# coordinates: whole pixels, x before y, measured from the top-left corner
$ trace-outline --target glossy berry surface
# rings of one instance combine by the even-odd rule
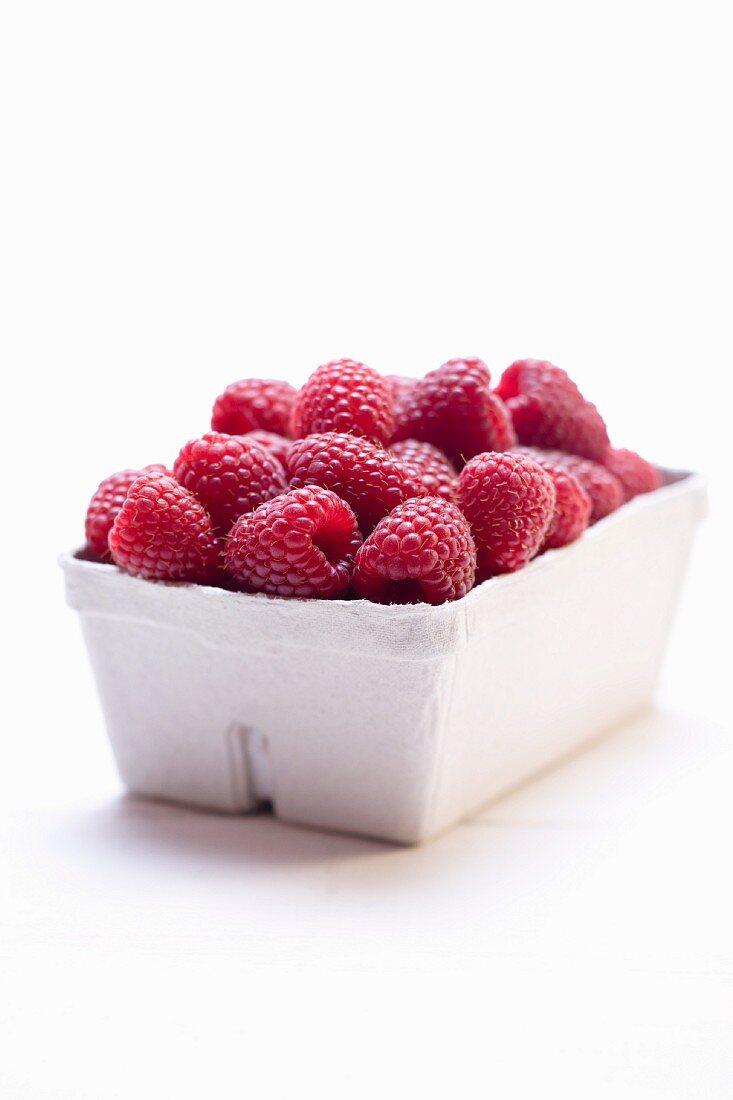
[[[286,468],[286,460],[292,441],[283,436],[257,428],[241,437],[246,442],[255,443],[264,449],[277,459],[284,471]]]
[[[110,559],[108,537],[113,523],[123,504],[130,486],[144,473],[153,472],[171,474],[164,465],[154,464],[138,469],[126,469],[113,474],[103,480],[95,492],[88,506],[85,521],[86,550],[104,562]]]
[[[621,483],[626,501],[633,499],[635,496],[650,492],[660,487],[662,483],[662,475],[658,469],[635,452],[629,449],[610,449],[605,458],[603,464]]]
[[[239,517],[285,490],[287,486],[285,475],[280,464],[271,453],[260,446],[241,437],[213,432],[189,442],[183,447],[174,463],[174,474],[179,483],[192,492],[208,511],[217,534],[224,536]]]
[[[459,478],[458,501],[471,526],[478,557],[478,580],[497,574],[516,571],[526,565],[541,549],[555,512],[556,496],[554,484],[550,475],[529,457],[520,454],[492,452],[474,457],[464,468]]]
[[[411,500],[397,507],[379,523],[357,553],[352,582],[355,594],[374,602],[399,604],[423,602],[431,604],[440,604],[461,598],[473,587],[476,568],[476,551],[468,523],[458,507],[440,497],[426,497]]]
[[[624,503],[624,493],[622,485],[614,475],[602,465],[561,451],[547,450],[531,447],[517,448],[544,465],[550,464],[558,468],[567,470],[580,482],[591,500],[591,525],[617,509]]]
[[[393,442],[414,438],[437,446],[453,462],[459,464],[477,454],[492,450],[506,450],[517,441],[509,414],[498,396],[490,390],[490,373],[484,362],[476,358],[451,360],[429,373],[409,390],[397,407]]]
[[[457,472],[446,456],[435,445],[422,441],[409,439],[394,443],[390,449],[398,458],[413,470],[424,486],[429,495],[437,495],[455,503],[457,487]]]
[[[153,473],[140,476],[131,486],[109,534],[109,546],[113,561],[128,573],[149,580],[208,582],[216,575],[220,557],[220,549],[208,514],[201,503],[171,476]]]
[[[456,358],[418,379],[397,374],[383,377],[366,364],[350,359],[333,360],[318,367],[299,392],[286,382],[257,378],[233,382],[215,401],[211,431],[183,446],[171,471],[159,465],[120,471],[103,480],[89,503],[85,521],[86,545],[76,556],[91,561],[113,561],[121,568],[147,579],[189,581],[290,596],[358,595],[383,602],[442,601],[459,598],[476,581],[520,569],[538,553],[568,545],[627,501],[683,476],[659,469],[631,450],[611,447],[602,417],[563,370],[544,360],[525,359],[512,362],[493,391],[488,366],[479,358]],[[467,548],[461,523],[467,524],[475,559],[472,573],[465,573]],[[433,571],[434,553],[447,567]],[[456,546],[457,572],[449,569]],[[454,543],[442,539],[450,528]],[[439,503],[450,510],[438,516]]]
[[[364,438],[342,433],[323,433],[309,436],[292,444],[286,463],[292,489],[314,484],[330,489],[347,501],[355,513],[363,534],[368,534],[379,521],[399,504],[413,496],[425,495],[426,490],[413,470],[385,448]]]
[[[583,486],[592,501],[591,524],[612,513],[624,503],[624,493],[621,484],[615,476],[603,466],[590,460],[566,454],[560,461],[563,466],[572,473]]]
[[[211,430],[234,435],[240,435],[259,429],[282,435],[288,435],[291,410],[297,391],[289,383],[278,380],[252,378],[237,381],[229,385],[215,401],[211,422]]]
[[[542,546],[543,550],[565,546],[577,540],[587,528],[591,520],[592,502],[588,494],[578,479],[567,470],[555,466],[543,466],[550,475],[554,483],[556,494],[556,503],[554,515]]]
[[[550,474],[554,484],[556,493],[556,502],[554,515],[543,544],[542,550],[562,547],[578,539],[590,524],[592,513],[592,501],[582,484],[570,471],[560,464],[544,461],[540,454],[532,454],[531,457]]]
[[[602,460],[610,445],[604,421],[593,404],[585,400],[575,384],[562,369],[546,361],[531,359],[517,360],[505,370],[496,390],[509,409],[519,443],[557,449],[598,461]]]
[[[339,359],[322,365],[311,375],[297,395],[292,411],[291,434],[297,439],[314,433],[335,432],[347,433],[386,443],[392,434],[394,424],[391,391],[385,379],[369,366],[351,359]]]
[[[262,505],[254,512],[241,517],[232,529],[226,547],[226,570],[239,587],[246,591],[267,593],[286,597],[331,598],[342,594],[350,584],[355,555],[362,541],[354,514],[344,500],[329,490],[310,486],[288,492]]]

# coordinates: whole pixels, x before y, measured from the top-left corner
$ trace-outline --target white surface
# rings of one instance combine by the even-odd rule
[[[729,878],[731,747],[729,734],[707,718],[660,709],[547,778],[422,849],[400,849],[288,827],[268,818],[226,819],[103,794],[103,769],[81,790],[25,811],[3,810],[3,853],[12,904],[3,906],[3,993],[0,1016],[5,1051],[0,1069],[3,1096],[85,1100],[100,1097],[241,1096],[254,1080],[276,1098],[307,1094],[307,1081],[322,1096],[473,1095],[489,1069],[496,1096],[562,1095],[574,1097],[729,1097],[733,1075],[730,1037],[733,972]]]
[[[287,601],[190,585],[158,586],[125,575],[113,567],[62,556],[68,601],[79,615],[117,765],[128,791],[230,813],[257,806],[249,746],[259,737],[272,781],[267,796],[280,820],[411,844],[429,839],[637,712],[651,700],[697,524],[707,511],[704,478],[690,476],[629,502],[562,550],[540,556],[523,571],[483,583],[459,601],[441,606],[382,607],[363,601]]]
[[[26,2],[4,4],[0,16],[0,362],[3,374],[3,631],[8,644],[0,743],[0,1096],[15,1100],[140,1100],[204,1096],[464,1096],[730,1100],[733,979],[730,883],[730,549],[731,207],[729,5],[622,1],[609,8],[584,3],[312,4]],[[488,823],[463,827],[423,851],[402,851],[290,829],[267,820],[230,821],[121,801],[75,618],[64,605],[56,555],[79,540],[84,505],[101,477],[122,466],[172,458],[184,440],[204,430],[214,394],[239,374],[269,372],[299,380],[326,357],[352,354],[391,372],[418,372],[458,354],[482,354],[495,373],[517,355],[546,355],[567,368],[606,414],[615,439],[664,463],[709,473],[712,504],[666,665],[661,712],[492,812]]]

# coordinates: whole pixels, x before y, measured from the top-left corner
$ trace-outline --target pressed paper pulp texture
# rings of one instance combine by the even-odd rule
[[[126,783],[137,792],[236,811],[250,808],[254,800],[251,777],[231,773],[248,768],[247,753],[237,755],[231,730],[257,731],[263,739],[273,788],[267,792],[280,816],[333,828],[343,827],[345,817],[355,831],[411,835],[420,828],[424,812],[424,793],[434,765],[438,723],[446,705],[446,676],[452,676],[452,657],[402,661],[390,657],[292,647],[285,632],[278,643],[271,637],[262,651],[207,644],[198,632],[177,629],[146,619],[82,616],[118,767]]]
[[[544,576],[539,570],[515,577],[494,592],[490,614],[471,616],[466,650],[459,664],[447,737],[454,748],[445,755],[435,813],[436,829],[479,806],[626,718],[650,702],[694,531],[694,512],[680,512],[672,523],[660,522],[659,513],[638,509],[593,542],[579,543],[572,555],[557,551]],[[651,563],[640,570],[640,561]]]
[[[588,531],[578,543],[542,556],[521,572],[487,582],[459,601],[441,606],[383,607],[359,601],[289,601],[188,585],[155,584],[127,576],[113,567],[64,558],[69,602],[80,612],[114,752],[124,783],[140,793],[238,813],[251,808],[269,796],[278,815],[289,820],[411,843],[430,836],[584,743],[643,705],[651,695],[696,521],[704,508],[704,489],[694,477],[632,502]]]

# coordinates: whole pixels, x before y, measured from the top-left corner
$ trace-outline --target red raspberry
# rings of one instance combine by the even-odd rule
[[[541,550],[557,548],[567,545],[578,539],[590,523],[592,504],[590,497],[578,479],[568,471],[540,463],[547,471],[553,480],[556,492],[556,503],[555,512]]]
[[[260,429],[256,429],[240,437],[246,442],[253,442],[267,451],[278,461],[284,470],[286,469],[286,460],[292,441],[283,436]]]
[[[415,472],[384,448],[363,438],[352,435],[334,432],[311,435],[292,444],[287,463],[291,488],[298,488],[308,484],[315,484],[332,490],[345,499],[356,514],[362,533],[367,535],[380,520],[399,504],[411,497],[425,495],[425,490]]]
[[[581,483],[564,465],[546,458],[544,453],[539,448],[517,447],[514,453],[525,453],[548,472],[554,482],[556,493],[556,503],[554,515],[541,550],[565,546],[579,538],[590,522],[593,502]]]
[[[230,384],[216,400],[213,409],[211,427],[214,431],[240,436],[256,428],[282,435],[287,435],[291,410],[297,392],[288,382],[277,380],[249,378]]]
[[[103,480],[94,494],[87,509],[85,524],[86,548],[93,556],[103,560],[110,560],[108,536],[115,518],[122,507],[128,491],[133,482],[144,473],[158,472],[171,475],[164,465],[154,464],[136,470],[126,469],[113,474]]]
[[[384,442],[391,436],[394,425],[391,394],[387,382],[374,369],[352,359],[341,359],[324,364],[313,373],[298,394],[293,407],[291,424],[293,437],[297,439],[314,433],[345,432]]]
[[[550,475],[531,459],[523,455],[496,452],[478,455],[466,464],[459,478],[458,501],[470,524],[476,545],[478,558],[478,579],[482,580],[495,574],[515,571],[522,568],[539,552],[554,516],[556,497],[554,484]]]
[[[221,552],[209,516],[200,502],[172,477],[158,473],[141,475],[131,486],[109,534],[109,546],[113,561],[128,573],[149,580],[208,582],[215,578]]]
[[[573,455],[564,455],[562,464],[584,487],[592,502],[591,525],[614,511],[624,503],[623,487],[616,477],[602,465]]]
[[[251,511],[265,501],[285,491],[287,484],[283,470],[274,457],[258,445],[230,435],[212,432],[189,442],[183,447],[174,464],[174,474],[179,483],[195,495],[208,511],[217,534],[225,535],[240,516]]]
[[[605,457],[603,464],[621,483],[627,501],[638,495],[650,492],[660,487],[662,483],[662,475],[658,469],[635,452],[627,449],[611,449]]]
[[[362,541],[355,517],[347,503],[330,490],[311,486],[290,491],[262,505],[252,513],[242,516],[231,531],[226,550],[226,568],[237,584],[246,590],[284,596],[330,598],[340,595],[349,586],[355,555]]]
[[[594,405],[584,399],[577,387],[563,370],[546,361],[527,359],[514,362],[504,372],[496,390],[510,411],[519,442],[547,448],[554,448],[598,461],[602,460],[610,444],[604,422]]]
[[[570,472],[583,487],[591,500],[592,508],[590,522],[592,524],[614,511],[624,503],[623,487],[616,477],[602,465],[580,457],[556,450],[545,450],[533,447],[523,447],[516,450],[525,454],[544,465],[549,464]]]
[[[388,387],[391,397],[394,409],[396,415],[398,406],[401,405],[417,383],[417,379],[404,376],[386,375],[384,380]]]
[[[402,462],[413,470],[430,495],[442,496],[447,500],[455,502],[457,486],[457,474],[447,457],[436,447],[429,443],[412,439],[396,442],[390,449]]]
[[[396,410],[396,428],[392,439],[399,441],[412,438],[432,443],[457,464],[480,453],[492,450],[506,450],[515,443],[516,439],[509,414],[495,393],[490,392],[490,372],[479,358],[451,360],[429,373],[408,392]]]
[[[373,602],[399,604],[422,602],[436,605],[461,598],[473,587],[476,567],[476,550],[468,523],[458,507],[440,497],[422,497],[399,505],[386,517],[382,519],[357,553],[352,583],[356,594]]]

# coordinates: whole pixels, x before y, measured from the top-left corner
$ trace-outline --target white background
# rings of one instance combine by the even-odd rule
[[[269,1096],[728,1097],[733,1093],[733,907],[730,894],[731,758],[729,686],[732,224],[730,36],[725,3],[293,4],[8,2],[0,18],[0,360],[3,370],[3,624],[7,645],[0,779],[0,1036],[0,1096],[11,1100]],[[711,474],[713,512],[699,539],[655,711],[583,757],[423,850],[410,851],[290,829],[266,818],[231,821],[142,804],[120,796],[76,623],[64,606],[56,553],[80,542],[85,505],[98,480],[118,467],[171,460],[184,440],[207,429],[211,400],[227,382],[249,373],[301,380],[322,360],[347,354],[392,373],[418,373],[466,353],[483,356],[496,374],[516,356],[547,356],[566,368],[605,414],[615,440],[662,462]]]

